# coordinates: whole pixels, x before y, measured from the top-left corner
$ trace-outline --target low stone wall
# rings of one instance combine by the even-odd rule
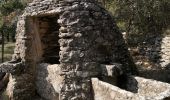
[[[128,76],[128,81],[126,85],[127,85],[127,90],[124,90],[112,85],[105,82],[101,81],[100,80],[96,78],[92,78],[92,84],[94,92],[94,96],[95,100],[160,100],[169,99],[170,95],[170,84],[165,83],[156,81],[155,80],[147,79],[141,77],[137,77],[131,76],[129,78]]]
[[[94,94],[94,99],[97,100],[143,100],[143,97],[137,96],[135,96],[135,94],[131,92],[129,92],[125,90],[123,90],[115,86],[99,80],[100,79],[94,78],[92,78],[92,83]]]

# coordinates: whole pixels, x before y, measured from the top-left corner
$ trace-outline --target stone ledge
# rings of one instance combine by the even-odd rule
[[[7,62],[0,64],[0,72],[11,73],[12,74],[16,74],[20,73],[23,68],[21,67],[23,67],[23,63],[21,62],[9,61],[11,62]]]

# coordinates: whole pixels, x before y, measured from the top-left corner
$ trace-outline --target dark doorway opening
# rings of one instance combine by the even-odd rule
[[[59,32],[60,26],[57,22],[57,21],[59,17],[59,16],[54,15],[52,16],[46,16],[38,17],[38,21],[39,31],[40,37],[42,48],[42,61],[43,63],[58,64],[60,63],[59,60],[60,57],[59,56],[60,46],[58,42],[59,38]]]

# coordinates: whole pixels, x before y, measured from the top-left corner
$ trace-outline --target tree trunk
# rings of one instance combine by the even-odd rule
[[[1,54],[2,58],[1,60],[3,64],[4,60],[4,32],[3,31],[1,32],[2,36],[2,56]]]
[[[8,32],[6,38],[7,38],[7,42],[10,42],[10,34]]]

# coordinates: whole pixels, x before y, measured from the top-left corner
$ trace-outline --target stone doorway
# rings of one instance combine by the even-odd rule
[[[37,16],[27,17],[26,20],[26,26],[27,24],[26,30],[27,36],[32,38],[29,38],[31,43],[27,42],[32,46],[27,46],[29,50],[30,53],[26,54],[31,60],[32,66],[31,64],[32,69],[33,69],[31,73],[34,73],[35,80],[35,85],[36,93],[42,97],[43,98],[51,100],[58,100],[59,96],[59,85],[62,81],[62,77],[58,74],[60,71],[60,66],[59,68],[60,63],[59,58],[60,60],[59,54],[60,50],[59,37],[59,32],[60,26],[58,23],[59,16],[57,15],[49,15],[45,16],[39,15],[41,16]]]
[[[58,42],[59,40],[59,32],[60,26],[57,21],[59,17],[60,16],[54,15],[50,15],[46,16],[40,16],[32,18],[33,20],[33,22],[31,26],[30,24],[30,29],[31,27],[33,28],[28,30],[32,30],[33,40],[35,46],[32,48],[35,48],[35,50],[33,50],[36,56],[35,58],[34,58],[36,62],[45,63],[54,64],[58,64],[60,63],[59,60],[60,57],[59,56],[60,46]]]

